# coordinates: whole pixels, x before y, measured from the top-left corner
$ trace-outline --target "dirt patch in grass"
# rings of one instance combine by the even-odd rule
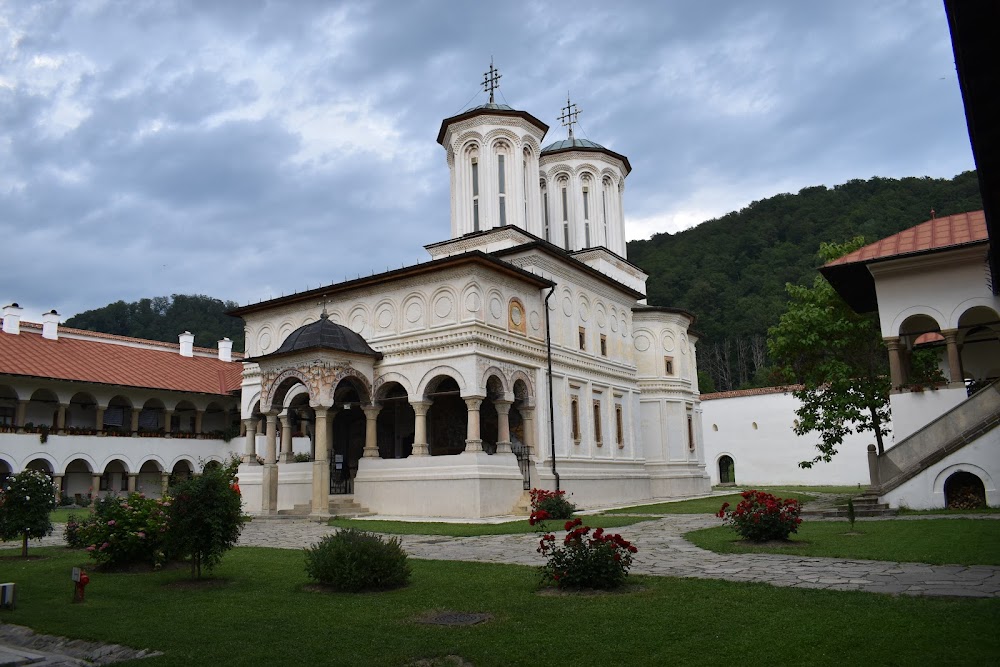
[[[643,592],[647,590],[647,586],[632,584],[609,590],[583,588],[585,589],[565,589],[552,586],[541,588],[536,592],[536,595],[550,597],[589,597],[619,595],[625,595]]]

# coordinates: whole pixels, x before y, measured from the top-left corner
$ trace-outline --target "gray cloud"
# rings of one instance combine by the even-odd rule
[[[873,176],[950,175],[973,167],[943,9],[938,1],[803,3],[798,1],[685,3],[576,3],[572,9],[524,1],[497,5],[442,2],[185,2],[98,0],[78,3],[19,2],[0,7],[0,233],[5,240],[3,297],[40,312],[54,306],[66,315],[117,300],[191,291],[246,302],[424,260],[423,246],[449,234],[448,175],[443,152],[433,141],[441,120],[485,99],[478,85],[492,55],[503,74],[500,99],[552,125],[547,142],[565,136],[556,119],[568,92],[583,109],[581,134],[629,156],[634,168],[626,190],[626,212],[634,238],[679,229],[779,192]]]

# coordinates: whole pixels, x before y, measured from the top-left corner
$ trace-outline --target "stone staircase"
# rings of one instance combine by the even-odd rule
[[[354,501],[353,497],[345,495],[332,497],[329,501],[328,505],[329,517],[352,518],[375,515],[370,510]],[[315,518],[312,512],[312,507],[309,503],[296,505],[291,509],[279,509],[276,514],[255,516],[253,520],[300,520]]]
[[[839,518],[846,519],[848,514],[846,503],[841,496],[823,494],[816,500],[808,503],[799,516],[805,518]],[[889,508],[888,504],[879,502],[879,497],[869,490],[852,499],[855,507],[855,517],[868,517],[895,516],[899,510]],[[845,504],[839,505],[840,501]]]

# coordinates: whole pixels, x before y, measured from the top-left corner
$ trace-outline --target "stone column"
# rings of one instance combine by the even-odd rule
[[[244,419],[245,434],[245,447],[243,457],[243,464],[257,465],[256,450],[256,436],[257,418]]]
[[[429,455],[429,446],[427,442],[426,416],[432,404],[430,401],[417,401],[409,403],[415,412],[414,435],[414,440],[412,451],[412,456],[424,456]]]
[[[161,495],[166,494],[168,490],[169,486],[169,481],[170,475],[166,472],[161,472]]]
[[[25,400],[18,400],[17,403],[15,417],[15,426],[19,427],[23,427],[26,422],[26,412],[29,402]]]
[[[476,396],[464,398],[468,410],[467,433],[465,452],[482,452],[483,450],[480,429],[480,407],[484,397]]]
[[[199,436],[202,432],[202,428],[204,412],[203,410],[196,410],[195,412],[194,433]]]
[[[138,473],[128,473],[127,485],[127,489],[129,493],[133,493],[137,491],[137,483]]]
[[[902,361],[900,351],[900,341],[899,337],[889,337],[884,339],[888,349],[891,385],[891,390],[894,390],[903,385],[904,381],[902,369]]]
[[[106,408],[101,406],[97,406],[96,410],[95,421],[95,427],[98,434],[104,434],[104,417]]]
[[[52,477],[55,489],[55,497],[57,502],[61,499],[62,495],[63,485],[63,480],[64,476],[61,474],[54,474]]]
[[[66,428],[66,412],[68,405],[61,402],[58,406],[56,418],[56,423],[53,429],[55,433],[63,433]]]
[[[530,455],[535,453],[535,435],[534,424],[534,408],[521,407],[519,411],[521,412],[523,422],[524,444],[528,449]]]
[[[173,410],[166,410],[165,408],[164,413],[164,429],[165,437],[172,438],[172,422]]]
[[[131,428],[131,432],[133,436],[137,436],[139,425],[139,416],[141,412],[142,408],[132,408]]]
[[[957,342],[958,330],[956,329],[941,330],[941,332],[945,339],[947,348],[947,353],[950,375],[949,379],[951,383],[959,383],[964,384],[964,375],[962,367],[960,354]]]
[[[96,500],[99,496],[100,490],[101,474],[92,474],[91,487],[91,491],[90,491],[92,499]]]
[[[317,406],[315,410],[315,422],[314,426],[315,450],[313,464],[312,495],[312,513],[324,515],[329,514],[329,468],[328,451],[329,447],[328,408]]]
[[[508,400],[496,400],[494,403],[498,418],[498,436],[496,453],[512,453],[509,424],[509,414],[512,402]]]
[[[266,446],[265,461],[262,473],[262,503],[261,510],[262,514],[277,514],[278,484],[278,475],[276,437],[277,414],[273,411],[266,414]]]
[[[279,416],[281,426],[280,445],[280,453],[278,459],[278,463],[290,463],[294,461],[294,457],[292,445],[291,417],[286,413]]]
[[[377,418],[383,406],[373,404],[363,408],[366,420],[365,444],[363,454],[364,458],[380,458],[377,442]]]

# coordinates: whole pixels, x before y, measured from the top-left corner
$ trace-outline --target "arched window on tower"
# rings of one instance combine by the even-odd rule
[[[602,222],[604,243],[605,247],[609,247],[608,228],[608,212],[607,205],[608,192],[611,186],[611,182],[610,178],[606,177],[603,179],[602,198]]]
[[[584,247],[587,248],[591,247],[590,209],[591,180],[589,175],[585,174],[582,179],[583,185],[582,190],[583,212],[584,231],[585,243]]]
[[[526,147],[523,152],[522,168],[523,184],[524,219],[524,228],[528,229],[528,191],[529,176],[528,169],[531,153],[530,149]]]
[[[549,194],[548,194],[545,179],[540,179],[540,188],[542,195],[543,216],[544,232],[544,239],[551,243],[550,230]]]
[[[508,148],[506,144],[501,143],[497,145],[497,166],[498,188],[499,220],[499,226],[503,226],[507,224],[506,217],[506,154]]]
[[[472,196],[472,203],[473,231],[480,231],[479,200],[479,170],[478,151],[474,149],[470,152],[471,160]]]
[[[569,222],[568,187],[568,179],[565,177],[560,177],[559,181],[561,201],[561,213],[563,229],[563,248],[570,251]]]

